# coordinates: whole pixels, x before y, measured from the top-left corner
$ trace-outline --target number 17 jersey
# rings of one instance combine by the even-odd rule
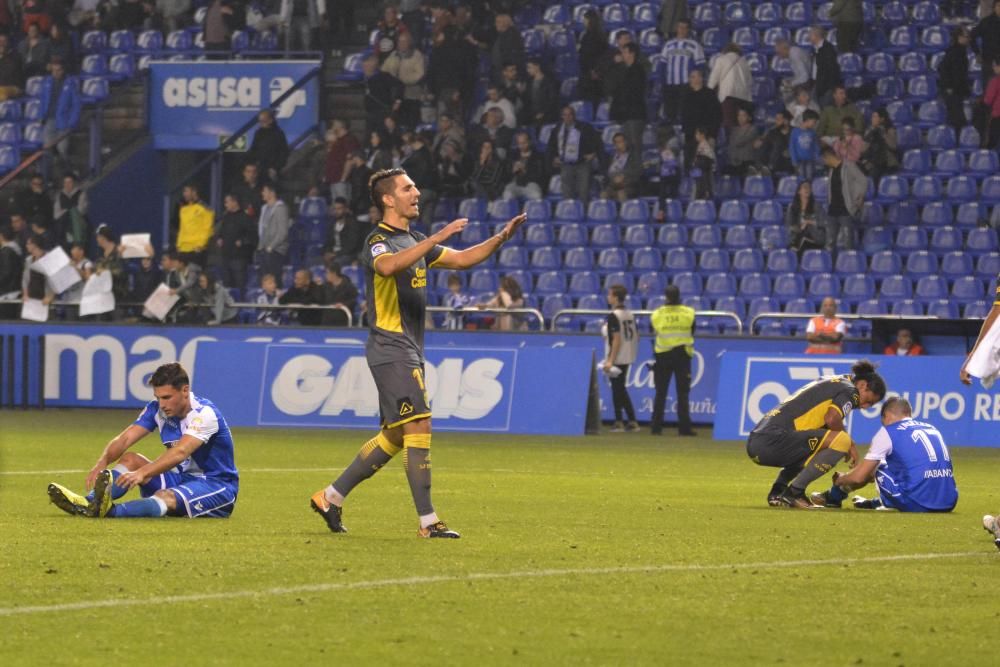
[[[958,499],[958,492],[949,451],[939,430],[929,423],[917,421],[911,418],[884,427],[877,432],[865,457],[866,460],[885,461],[879,472],[889,478],[884,486],[897,496],[930,511],[947,511],[954,507]]]

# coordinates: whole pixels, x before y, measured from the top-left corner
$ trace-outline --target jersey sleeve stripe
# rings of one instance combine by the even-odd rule
[[[441,252],[439,256],[432,262],[428,266],[428,268],[433,268],[439,264],[445,256],[446,257],[452,250],[443,247]]]

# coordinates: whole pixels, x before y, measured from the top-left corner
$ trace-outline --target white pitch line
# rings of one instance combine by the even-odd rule
[[[401,586],[428,585],[432,584],[534,578],[550,578],[574,576],[624,575],[656,573],[762,569],[780,569],[794,567],[840,566],[847,564],[864,564],[980,557],[994,557],[994,550],[973,552],[909,554],[838,559],[778,561],[705,565],[697,564],[675,564],[597,568],[546,569],[510,572],[476,573],[400,578],[338,583],[325,583],[263,589],[181,595],[140,599],[128,598],[86,601],[51,605],[0,608],[0,617],[106,608],[198,602],[218,600],[223,601],[246,598],[282,596],[295,594],[374,589]]]

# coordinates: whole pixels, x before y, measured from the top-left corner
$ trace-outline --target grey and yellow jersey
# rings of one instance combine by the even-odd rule
[[[400,362],[423,365],[424,334],[425,328],[427,271],[449,251],[438,244],[422,259],[395,275],[383,277],[375,273],[374,266],[379,260],[411,247],[427,238],[420,232],[398,229],[380,222],[367,237],[362,252],[368,299],[368,317],[370,332],[366,347],[366,355],[370,366]]]

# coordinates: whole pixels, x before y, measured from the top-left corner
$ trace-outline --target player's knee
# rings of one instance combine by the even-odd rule
[[[132,471],[136,470],[149,463],[149,460],[145,457],[143,455],[131,452],[127,452],[119,459],[119,463]]]
[[[376,436],[376,440],[378,447],[391,457],[396,455],[402,450],[403,444],[402,434],[398,432],[398,428],[388,431],[382,431]]]
[[[177,508],[177,502],[175,494],[171,491],[167,490],[161,490],[154,493],[154,497],[158,498],[163,501],[169,511],[175,511]]]
[[[835,451],[841,452],[845,454],[849,452],[852,445],[852,441],[849,435],[843,431],[830,431],[825,439],[827,447]]]

